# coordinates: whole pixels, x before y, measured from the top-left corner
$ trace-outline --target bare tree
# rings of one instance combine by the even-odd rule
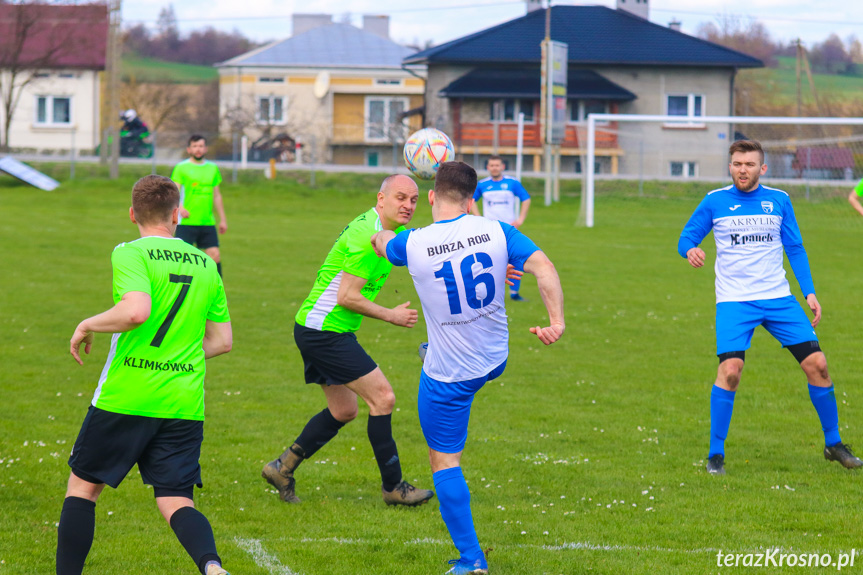
[[[725,15],[717,19],[716,23],[708,23],[700,25],[697,31],[698,37],[744,53],[762,60],[768,66],[776,66],[776,54],[779,48],[770,36],[769,32],[763,24],[753,19],[745,20],[739,17]]]
[[[138,83],[134,78],[122,84],[120,97],[122,109],[133,108],[144,118],[152,131],[157,131],[166,126],[170,126],[186,116],[190,98],[188,93],[173,84],[165,83]]]
[[[103,6],[61,6],[41,4],[33,2],[24,2],[14,4],[0,3],[0,104],[3,128],[0,140],[0,149],[8,151],[11,126],[18,103],[25,88],[36,80],[39,73],[48,70],[69,67],[81,67],[86,60],[92,60],[92,53],[101,51],[103,63],[107,28],[107,8]]]

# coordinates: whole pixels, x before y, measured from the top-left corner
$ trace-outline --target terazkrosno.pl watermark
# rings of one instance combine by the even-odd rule
[[[840,553],[834,556],[828,553],[789,553],[776,548],[761,552],[751,553],[724,553],[720,550],[716,554],[717,567],[800,567],[804,568],[833,567],[838,571],[846,567],[853,567],[856,560],[857,550],[853,549],[848,553]]]

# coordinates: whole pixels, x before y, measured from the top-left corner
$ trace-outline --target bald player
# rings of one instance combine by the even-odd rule
[[[417,506],[434,496],[432,491],[418,489],[403,480],[398,452],[392,433],[391,420],[395,399],[392,387],[379,367],[358,342],[355,332],[359,329],[363,316],[385,321],[401,327],[412,328],[417,322],[418,310],[409,308],[409,301],[392,308],[383,307],[374,302],[389,275],[392,265],[387,259],[378,257],[369,241],[372,235],[383,230],[402,231],[413,217],[418,197],[418,189],[413,180],[405,175],[391,175],[384,180],[378,193],[376,205],[352,220],[340,233],[318,273],[314,285],[295,318],[294,338],[304,360],[306,384],[319,384],[326,398],[327,407],[311,418],[293,444],[277,458],[264,466],[261,476],[277,489],[283,502],[294,503],[300,501],[295,492],[294,472],[303,460],[311,457],[337,434],[342,427],[356,417],[358,412],[358,396],[370,407],[367,431],[381,475],[383,500],[389,505]]]

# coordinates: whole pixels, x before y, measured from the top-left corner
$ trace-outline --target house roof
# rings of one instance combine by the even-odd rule
[[[761,60],[650,22],[627,12],[600,6],[556,6],[551,9],[551,39],[568,43],[568,60],[570,65],[644,65],[722,67],[763,67]],[[404,59],[405,64],[439,64],[535,63],[541,60],[540,42],[544,39],[546,9],[540,9],[504,23],[417,53]]]
[[[440,95],[450,98],[525,98],[536,99],[540,97],[541,79],[541,72],[538,66],[530,69],[506,69],[478,68],[457,79],[440,91]],[[605,78],[596,72],[588,70],[568,70],[567,79],[567,99],[587,99],[629,101],[636,99],[636,95]]]
[[[795,167],[799,169],[836,169],[853,168],[855,164],[853,151],[848,148],[825,148],[801,147],[796,149],[795,160]]]
[[[330,67],[401,68],[403,59],[416,52],[390,40],[346,24],[334,23],[314,28],[294,36],[246,53],[219,64],[218,67],[237,66],[283,66]]]
[[[0,2],[0,67],[11,67],[48,69],[71,68],[100,70],[105,68],[106,49],[109,19],[107,4],[62,5],[34,4],[12,4]]]

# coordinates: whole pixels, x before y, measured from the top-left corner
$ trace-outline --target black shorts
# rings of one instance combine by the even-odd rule
[[[297,323],[294,328],[294,337],[304,362],[305,380],[307,384],[318,384],[339,385],[354,381],[372,372],[377,366],[376,362],[368,355],[358,342],[355,333],[341,333],[308,328]]]
[[[219,243],[218,234],[215,225],[204,225],[200,226],[188,225],[178,225],[175,232],[175,237],[179,238],[192,245],[196,245],[199,249],[204,250],[214,247],[219,247]]]
[[[116,489],[137,462],[144,483],[154,486],[155,496],[183,496],[190,497],[194,486],[202,487],[199,459],[203,435],[203,421],[156,418],[114,413],[90,406],[72,450],[68,463],[74,473],[81,478],[92,483],[105,483]]]

